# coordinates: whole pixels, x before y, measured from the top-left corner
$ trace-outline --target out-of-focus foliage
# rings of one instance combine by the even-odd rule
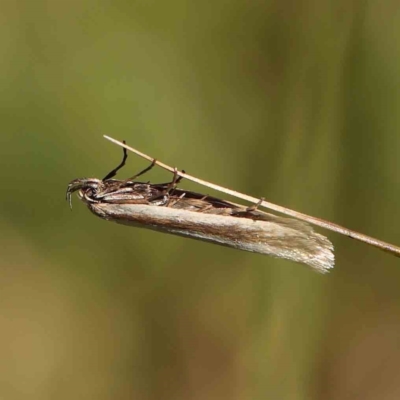
[[[327,233],[336,246],[336,269],[324,277],[293,263],[142,230],[118,226],[95,218],[75,197],[72,213],[64,199],[67,182],[80,176],[102,177],[120,161],[121,150],[102,138],[103,133],[114,136],[155,157],[206,179],[352,228],[400,245],[399,178],[400,119],[399,52],[400,16],[397,1],[206,1],[28,1],[3,1],[0,18],[1,155],[0,274],[0,397],[8,400],[87,399],[232,399],[400,399],[400,260],[336,234]],[[120,176],[128,178],[147,164],[132,154]],[[157,169],[147,176],[153,181],[170,179],[166,173]],[[181,187],[204,190],[184,181]]]

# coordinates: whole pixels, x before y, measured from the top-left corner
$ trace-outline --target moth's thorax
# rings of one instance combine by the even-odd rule
[[[142,182],[125,181],[110,179],[105,181],[93,178],[80,178],[73,181],[68,185],[67,194],[67,198],[71,201],[71,196],[73,192],[78,191],[79,198],[86,203],[112,203],[117,204],[121,203],[132,204],[146,204],[158,206],[166,205],[169,197],[166,192],[167,184],[154,185]]]

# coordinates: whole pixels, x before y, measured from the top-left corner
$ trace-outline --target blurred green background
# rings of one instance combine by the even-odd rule
[[[80,177],[102,177],[120,161],[121,149],[102,138],[103,133],[124,140],[140,150],[203,179],[307,213],[400,245],[399,229],[400,67],[400,9],[396,0],[373,1],[182,1],[61,1],[1,1],[0,48],[1,121],[0,272],[0,399],[203,399],[400,399],[400,260],[339,235],[325,232],[335,244],[336,268],[325,276],[290,262],[106,222],[94,217],[74,196],[72,213],[64,199],[68,181]],[[149,164],[132,154],[118,177],[126,178]],[[156,182],[171,179],[167,172],[157,169],[146,177]],[[184,181],[182,187],[200,191],[205,189]]]

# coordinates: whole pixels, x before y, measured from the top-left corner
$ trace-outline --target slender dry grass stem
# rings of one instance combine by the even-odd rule
[[[260,199],[244,194],[238,192],[212,183],[192,176],[183,172],[180,172],[173,168],[125,144],[108,136],[104,135],[105,138],[114,143],[148,160],[164,169],[174,173],[183,178],[190,180],[199,184],[230,195],[266,208],[314,225],[333,231],[368,244],[378,248],[395,256],[400,257],[400,247],[394,245],[374,238],[358,232],[349,229],[334,223],[314,217],[268,202],[264,200],[260,202]]]

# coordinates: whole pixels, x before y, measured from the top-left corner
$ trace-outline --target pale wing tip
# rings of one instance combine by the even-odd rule
[[[333,269],[335,264],[334,247],[330,241],[326,239],[326,245],[320,247],[319,251],[314,255],[315,256],[306,263],[318,272],[323,274],[327,273],[332,269]]]

